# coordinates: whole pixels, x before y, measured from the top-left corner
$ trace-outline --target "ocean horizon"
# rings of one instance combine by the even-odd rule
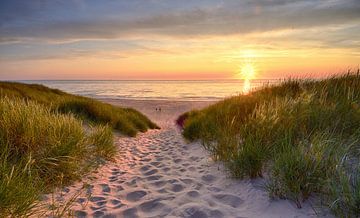
[[[219,100],[244,93],[245,85],[248,85],[247,89],[253,90],[268,84],[274,84],[280,81],[279,79],[256,79],[247,84],[244,80],[19,80],[15,81],[30,84],[41,84],[49,87],[54,88],[77,95],[100,99],[119,99],[142,100],[168,100],[191,101],[210,101]]]

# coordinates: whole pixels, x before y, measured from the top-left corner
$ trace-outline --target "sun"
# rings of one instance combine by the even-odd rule
[[[256,71],[254,65],[250,62],[246,62],[248,63],[245,63],[240,67],[238,72],[237,75],[238,79],[244,80],[243,81],[243,94],[246,94],[250,92],[251,90],[251,80],[255,79],[256,75]]]
[[[253,64],[251,63],[245,63],[245,64],[241,66],[240,74],[239,77],[244,80],[251,80],[255,78],[255,68]]]

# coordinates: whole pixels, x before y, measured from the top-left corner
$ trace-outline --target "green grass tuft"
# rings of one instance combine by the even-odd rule
[[[90,137],[92,137],[90,139],[94,146],[93,152],[97,154],[97,155],[106,159],[111,160],[116,153],[117,152],[116,148],[113,144],[113,131],[111,127],[107,126],[99,126],[94,128],[93,132]]]

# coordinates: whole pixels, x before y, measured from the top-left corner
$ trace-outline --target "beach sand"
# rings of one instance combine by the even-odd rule
[[[56,193],[54,198],[61,201],[70,199],[79,193],[72,207],[77,217],[192,217],[196,218],[215,217],[307,217],[315,216],[314,212],[307,203],[302,209],[297,209],[294,204],[286,200],[271,200],[264,188],[264,183],[262,179],[252,180],[238,180],[230,178],[222,164],[214,162],[203,148],[200,143],[186,143],[182,137],[181,132],[175,124],[174,120],[182,113],[189,110],[205,107],[213,102],[203,102],[132,100],[106,100],[106,102],[116,105],[132,107],[144,113],[151,119],[161,126],[161,130],[152,130],[140,134],[135,138],[116,136],[115,141],[119,149],[115,162],[109,162],[99,168],[81,181],[69,187],[64,188],[61,193]],[[51,195],[44,197],[44,202],[51,202]],[[84,183],[89,183],[88,187],[82,189]],[[162,111],[155,111],[159,106]]]

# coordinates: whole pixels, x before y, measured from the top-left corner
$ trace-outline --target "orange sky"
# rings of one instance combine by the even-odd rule
[[[131,3],[127,2],[97,5],[96,1],[89,1],[79,5],[49,3],[45,5],[20,2],[23,12],[14,11],[17,5],[10,1],[1,3],[0,17],[4,21],[0,22],[0,79],[222,79],[240,78],[239,73],[245,63],[252,63],[257,78],[315,77],[344,72],[350,69],[358,69],[360,61],[360,26],[359,5],[354,1],[343,3],[331,0],[326,0],[316,4],[306,0],[299,0],[286,4],[279,0],[250,2],[226,1],[220,2],[207,0],[179,5],[171,1],[156,3],[143,2],[139,0]],[[134,2],[148,4],[148,8],[139,8]]]

